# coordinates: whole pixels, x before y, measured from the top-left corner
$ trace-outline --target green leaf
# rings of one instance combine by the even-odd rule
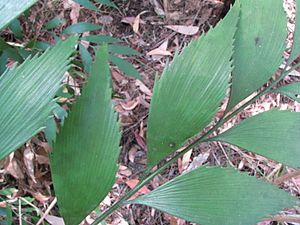
[[[85,71],[88,73],[90,72],[92,64],[92,59],[93,61],[92,57],[87,49],[81,44],[79,44],[79,52],[81,56]]]
[[[114,3],[110,0],[94,0],[97,2],[107,6],[112,7],[117,9],[118,8],[115,3]]]
[[[0,56],[0,77],[5,70],[6,70],[6,66],[8,58],[8,55],[4,50]]]
[[[112,55],[110,55],[110,58],[113,64],[114,64],[123,72],[127,75],[134,78],[141,80],[142,79],[141,76],[138,71],[134,68],[132,64],[127,61],[120,58],[116,56]]]
[[[289,62],[291,62],[295,60],[300,54],[300,0],[296,0],[296,19],[295,24],[294,39],[292,48],[291,53],[289,60]]]
[[[300,96],[299,98],[300,92],[300,82],[296,82],[294,83],[293,83],[286,85],[280,87],[272,90],[272,92],[279,93],[287,96],[293,100],[299,102],[300,104]]]
[[[9,27],[14,34],[16,38],[21,39],[23,38],[22,30],[20,22],[18,19],[14,19],[9,25]]]
[[[57,17],[54,18],[45,24],[44,27],[45,29],[49,30],[53,29],[62,24],[65,23],[65,20],[61,18]]]
[[[300,167],[300,153],[299,149],[300,143],[300,113],[298,113],[287,111],[271,110],[246,119],[239,124],[215,137],[209,140],[217,141],[221,141],[229,143],[253,152],[294,167]]]
[[[119,153],[119,146],[120,136],[119,127],[117,121],[117,116],[113,109],[113,105],[111,99],[110,76],[109,72],[107,46],[100,48],[92,68],[91,75],[88,80],[87,84],[77,102],[73,107],[61,131],[57,137],[57,141],[54,145],[54,151],[50,156],[51,168],[54,184],[55,191],[58,201],[60,211],[67,225],[79,224],[105,197],[114,183],[117,170],[117,161]]]
[[[73,0],[84,7],[88,9],[96,10],[97,11],[98,9],[91,1],[87,0]]]
[[[73,53],[77,38],[73,37],[65,41],[60,43],[52,49],[47,51],[39,57],[29,58],[21,65],[11,70],[7,70],[0,78],[0,105],[2,106],[0,110],[0,160],[15,150],[30,138],[40,131],[44,129],[45,124],[55,105],[53,98],[56,92],[59,88],[64,77],[64,73],[68,68],[69,56]]]
[[[191,42],[183,51],[180,55],[176,55],[171,65],[166,68],[162,76],[155,84],[151,104],[148,123],[148,165],[153,166],[169,154],[173,152],[182,146],[186,140],[199,132],[209,124],[213,118],[226,94],[226,91],[229,86],[230,73],[232,69],[230,60],[233,52],[233,37],[236,29],[235,24],[237,24],[239,12],[239,6],[238,1],[226,17],[213,29],[199,39]]]
[[[56,122],[54,117],[50,117],[52,118],[49,118],[46,124],[46,126],[44,130],[45,136],[47,141],[50,146],[54,145],[53,144],[54,141],[55,143],[56,137],[57,127]]]
[[[7,53],[8,57],[16,61],[20,62],[20,63],[24,61],[22,56],[18,53],[17,49],[13,47],[8,44],[2,39],[0,37],[0,50],[1,50]]]
[[[89,35],[91,36],[86,36],[81,38],[81,40],[82,40],[98,44],[109,43],[120,42],[121,40],[119,39],[104,35]]]
[[[38,1],[36,0],[18,0],[18,2],[12,1],[0,1],[0,30],[6,27],[10,22],[16,18]]]
[[[115,45],[109,45],[108,49],[110,53],[114,53],[128,56],[136,55],[140,55],[140,53],[133,49],[127,46]]]
[[[84,22],[79,22],[79,23],[68,26],[66,29],[64,29],[62,33],[65,34],[76,34],[85,32],[90,31],[98,30],[102,28],[101,27],[100,25]]]
[[[297,204],[298,200],[276,187],[255,178],[239,172],[232,168],[202,167],[177,177],[156,189],[148,194],[129,202],[129,203],[142,204],[152,207],[192,222],[207,225],[252,225],[257,223],[260,219],[268,217],[286,207],[290,207]]]
[[[286,45],[285,42],[287,35],[287,29],[286,27],[287,21],[283,6],[282,0],[255,0],[251,1],[247,0],[241,0],[241,17],[238,24],[238,28],[235,37],[233,58],[234,66],[232,77],[232,86],[230,99],[227,108],[227,112],[231,109],[238,103],[267,82],[275,72],[283,61],[283,54]]]

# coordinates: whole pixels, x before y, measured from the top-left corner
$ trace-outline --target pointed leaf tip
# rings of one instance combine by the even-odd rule
[[[299,200],[272,185],[239,172],[232,168],[202,167],[191,171],[175,178],[159,187],[153,191],[134,200],[128,203],[143,204],[195,223],[206,225],[251,225],[257,223],[261,218],[270,217],[272,213],[275,213],[284,208],[293,206],[299,204]]]
[[[222,21],[213,29],[199,39],[190,43],[182,52],[180,55],[175,56],[171,65],[167,66],[162,76],[155,84],[149,116],[147,141],[148,139],[148,166],[153,166],[169,154],[181,147],[186,140],[199,132],[207,126],[213,118],[226,94],[232,68],[230,59],[231,60],[233,48],[233,39],[239,15],[239,4],[236,4],[230,11],[223,21]]]
[[[102,46],[97,53],[95,61],[91,69],[91,74],[85,87],[65,122],[54,146],[54,150],[50,158],[54,187],[61,213],[67,225],[79,224],[105,197],[111,189],[115,181],[119,151],[120,132],[117,120],[117,116],[113,109],[111,98],[110,78],[107,46]]]
[[[245,149],[293,167],[300,167],[300,153],[299,149],[300,143],[300,113],[298,113],[287,111],[271,110],[249,118],[243,121],[239,124],[211,139],[213,141],[223,141]]]
[[[74,52],[74,48],[77,38],[72,37],[67,40],[59,43],[53,48],[48,50],[39,57],[35,56],[33,59],[28,58],[25,62],[11,70],[7,70],[0,78],[0,104],[5,106],[0,109],[0,147],[0,160],[15,150],[25,142],[44,128],[55,105],[53,98],[60,87],[66,70],[68,69],[69,59],[70,55]]]

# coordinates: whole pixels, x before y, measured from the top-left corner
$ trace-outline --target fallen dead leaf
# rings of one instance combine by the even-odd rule
[[[135,83],[135,85],[139,87],[140,91],[144,93],[149,96],[152,96],[152,93],[150,89],[143,84],[140,80],[136,80]]]
[[[136,108],[137,105],[139,105],[139,101],[136,99],[132,100],[127,102],[128,103],[120,102],[120,104],[124,110],[129,111],[131,111]]]
[[[191,26],[177,25],[169,25],[165,26],[165,27],[170,29],[178,33],[184,34],[187,35],[194,35],[199,31],[199,27],[195,26]]]
[[[171,52],[167,50],[168,44],[168,39],[166,40],[157,48],[152,50],[147,53],[148,56],[153,56],[154,61],[155,60],[158,60],[162,58],[161,56],[171,56],[172,54]],[[160,57],[157,57],[158,56]]]
[[[45,220],[52,225],[65,225],[63,218],[50,215],[46,215],[45,218]]]
[[[134,199],[139,196],[151,192],[146,186],[143,186],[140,190],[136,192],[137,193],[128,200],[130,200]],[[129,180],[125,183],[132,189],[139,183],[139,180],[137,179],[131,179],[133,180]]]

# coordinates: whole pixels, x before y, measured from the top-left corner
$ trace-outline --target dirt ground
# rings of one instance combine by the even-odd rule
[[[149,0],[145,1],[131,0],[114,0],[119,9],[99,6],[101,11],[97,12],[79,7],[70,0],[60,0],[52,1],[42,0],[32,9],[28,20],[22,19],[25,40],[29,40],[32,36],[37,36],[39,40],[53,41],[42,29],[43,24],[58,15],[66,19],[66,23],[55,31],[60,32],[64,27],[77,22],[91,22],[104,25],[99,33],[119,38],[127,45],[141,53],[140,57],[126,57],[142,75],[142,82],[125,76],[117,68],[112,66],[113,87],[115,96],[114,100],[122,128],[121,154],[119,160],[120,166],[117,181],[108,197],[101,204],[100,209],[105,210],[130,189],[139,178],[140,173],[145,167],[147,157],[146,138],[147,119],[155,75],[162,72],[167,62],[171,60],[173,55],[191,40],[200,36],[213,26],[225,15],[229,8],[231,1],[213,0]],[[146,193],[170,179],[183,172],[205,164],[213,165],[232,166],[258,177],[274,182],[294,195],[300,196],[300,177],[296,176],[291,179],[278,180],[281,175],[287,173],[293,173],[294,169],[289,168],[259,156],[222,143],[210,143],[201,145],[185,155],[147,185],[142,192]],[[0,189],[14,187],[19,191],[12,197],[16,199],[30,196],[34,199],[31,208],[39,212],[44,212],[50,207],[49,215],[58,216],[57,205],[52,205],[54,197],[48,158],[49,146],[46,142],[43,134],[41,133],[28,142],[19,150],[0,163]],[[131,205],[122,208],[107,219],[107,223],[114,225],[120,224],[143,225],[184,225],[189,223],[145,206]],[[263,97],[225,125],[224,130],[243,119],[274,107],[296,111],[300,111],[300,105],[278,94],[271,94]],[[300,73],[296,72],[286,78],[284,82],[300,81]],[[300,215],[299,208],[283,210],[282,215]],[[180,25],[185,27],[185,31],[177,32],[165,26]],[[7,29],[1,35],[9,41],[16,41]],[[272,225],[281,223],[266,221],[258,225]],[[29,224],[34,224],[30,221],[32,213],[25,213]],[[292,1],[286,1],[289,9],[294,10]],[[90,224],[94,216],[87,218],[85,224]],[[293,23],[293,12],[289,21]]]

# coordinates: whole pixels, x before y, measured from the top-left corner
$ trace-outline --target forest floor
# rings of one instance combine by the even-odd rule
[[[51,41],[47,35],[42,32],[41,26],[56,16],[64,17],[67,22],[60,29],[71,24],[79,22],[92,22],[101,24],[103,27],[100,33],[121,39],[128,46],[140,52],[140,56],[126,57],[142,75],[142,81],[126,77],[116,68],[112,66],[113,88],[116,97],[114,100],[122,128],[121,155],[119,161],[120,165],[116,183],[108,197],[101,203],[100,210],[105,210],[135,185],[140,178],[139,173],[145,168],[147,157],[146,140],[147,118],[155,76],[163,71],[167,62],[171,60],[175,53],[192,40],[202,35],[225,15],[229,8],[229,1],[215,0],[149,0],[145,1],[131,0],[115,0],[118,9],[101,6],[99,12],[85,9],[70,0],[61,0],[51,1],[43,0],[33,7],[28,21],[23,24],[24,36],[29,39],[35,34],[39,40]],[[54,199],[49,163],[47,156],[50,147],[45,141],[42,133],[28,142],[19,150],[0,163],[0,189],[17,188],[12,200],[25,199],[32,201],[22,213],[28,224],[34,224],[29,220],[34,211],[47,213],[46,221],[61,224]],[[281,174],[293,174],[294,170],[255,154],[243,151],[233,146],[222,143],[214,142],[201,145],[186,154],[161,174],[152,180],[139,194],[146,193],[155,188],[179,174],[205,164],[211,165],[232,166],[253,175],[277,184],[294,195],[300,196],[300,176],[296,174],[287,178]],[[120,224],[143,225],[184,225],[190,223],[145,206],[135,205],[123,207],[107,219],[107,224],[116,225]],[[270,94],[262,97],[225,125],[222,129],[227,129],[243,119],[275,107],[283,109],[289,109],[300,112],[300,103],[294,102],[278,94]],[[286,1],[286,5],[290,19],[289,29],[293,29],[293,19],[295,7],[293,1]],[[300,74],[296,71],[283,81],[287,83],[300,80]],[[293,208],[282,211],[283,215],[300,215],[300,209]],[[273,225],[279,223],[266,220],[258,225]],[[15,214],[20,215],[19,207],[16,201]],[[93,220],[93,216],[86,219],[85,224],[90,224]],[[224,103],[216,118],[224,111]],[[174,25],[183,25],[176,31]],[[31,29],[33,23],[36,30]]]

